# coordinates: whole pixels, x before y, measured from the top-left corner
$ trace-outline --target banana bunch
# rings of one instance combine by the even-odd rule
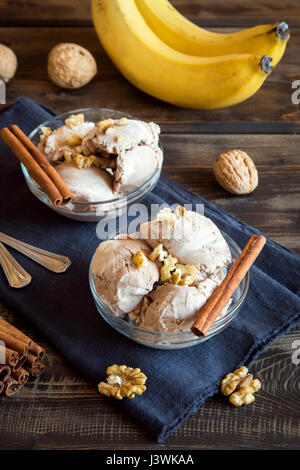
[[[223,34],[206,31],[187,20],[166,0],[92,0],[92,15],[97,34],[104,48],[116,66],[127,79],[141,90],[155,97],[178,106],[202,109],[214,109],[233,105],[243,101],[253,95],[261,86],[272,70],[272,61],[275,66],[283,56],[289,37],[289,29],[286,23],[258,26],[240,32]]]

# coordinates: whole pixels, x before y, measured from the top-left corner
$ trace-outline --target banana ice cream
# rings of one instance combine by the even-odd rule
[[[142,329],[161,332],[172,332],[189,330],[196,318],[197,314],[226,275],[226,266],[232,261],[230,249],[218,228],[211,220],[193,211],[187,211],[179,205],[174,212],[165,209],[159,212],[156,219],[141,226],[138,234],[122,234],[115,240],[101,243],[98,248],[92,266],[96,288],[100,297],[107,302],[115,313],[126,317]],[[227,312],[228,304],[221,314],[222,316]]]
[[[158,125],[137,120],[124,118],[118,119],[107,119],[100,121],[96,124],[92,122],[86,122],[83,114],[69,116],[64,125],[55,130],[45,127],[41,128],[39,148],[56,168],[61,175],[74,196],[75,201],[88,202],[104,202],[131,193],[145,184],[162,164],[162,152],[159,146],[159,139],[160,129]],[[90,206],[89,210],[97,210],[98,206]]]
[[[200,270],[208,274],[213,274],[216,270],[225,266],[231,261],[231,254],[228,246],[220,231],[210,219],[200,214],[193,211],[185,211],[182,213],[178,211],[174,213],[169,209],[164,209],[158,213],[156,220],[141,225],[140,232],[142,236],[152,248],[162,243],[169,253],[173,256],[177,258],[180,263],[196,265]]]
[[[155,283],[159,281],[159,266],[154,262],[148,259],[151,249],[143,240],[124,239],[102,242],[97,249],[91,265],[95,286],[103,301],[109,305],[118,315],[123,316],[135,309],[142,300],[144,296],[151,292]],[[145,261],[140,264],[135,260],[136,253],[141,253],[141,259]]]
[[[74,201],[83,202],[94,202],[110,200],[115,198],[113,190],[113,180],[111,175],[107,172],[96,167],[85,168],[79,169],[71,163],[66,161],[59,164],[56,169],[67,185],[74,197]]]

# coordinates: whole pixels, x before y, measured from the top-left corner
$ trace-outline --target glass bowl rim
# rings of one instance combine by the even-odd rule
[[[226,326],[228,321],[233,317],[235,312],[243,303],[247,295],[250,283],[250,271],[247,272],[243,280],[245,283],[240,296],[236,304],[231,309],[229,305],[228,311],[225,315],[215,321],[206,335],[199,337],[193,334],[191,330],[187,330],[175,332],[156,331],[143,329],[125,320],[121,317],[116,315],[114,311],[103,301],[97,292],[94,282],[94,279],[91,267],[96,251],[95,252],[90,262],[89,271],[89,284],[94,300],[102,307],[118,322],[127,329],[159,337],[163,336],[168,338],[173,337],[183,338],[188,335],[190,337],[200,341],[208,338],[219,332],[219,328],[221,328],[224,322],[224,326]],[[242,251],[238,244],[224,231],[220,230],[226,241],[227,238],[240,255]],[[102,241],[109,241],[122,232],[120,231],[114,233],[105,240]]]
[[[72,201],[71,203],[80,208],[80,206],[87,206],[102,205],[114,203],[119,202],[121,203],[135,198],[139,196],[151,182],[155,180],[156,176],[160,173],[162,168],[163,163],[164,149],[159,138],[159,146],[162,152],[162,163],[160,167],[156,168],[154,172],[146,182],[141,186],[134,191],[125,195],[112,199],[103,201],[92,202],[88,201]],[[37,134],[42,127],[46,127],[51,121],[56,120],[62,119],[67,116],[74,113],[85,113],[91,111],[99,111],[111,113],[116,113],[127,117],[131,119],[138,119],[138,118],[127,113],[118,110],[114,110],[107,108],[81,108],[68,111],[61,114],[53,115],[53,117],[48,119],[44,121],[33,129],[28,137],[32,141],[33,137]],[[29,181],[32,186],[43,195],[47,196],[45,192],[38,186],[36,182],[32,179],[23,163],[20,163],[21,169],[25,179]]]

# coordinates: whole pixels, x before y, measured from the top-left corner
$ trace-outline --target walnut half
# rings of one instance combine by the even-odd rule
[[[261,388],[261,382],[257,379],[253,379],[253,375],[248,373],[248,369],[244,366],[242,366],[238,369],[237,369],[232,373],[227,374],[221,381],[221,393],[226,396],[230,395],[229,400],[234,406],[238,406],[246,405],[251,403],[255,400],[254,393]]]
[[[142,395],[146,389],[145,383],[147,379],[146,375],[138,368],[134,369],[125,365],[120,366],[115,364],[107,368],[106,372],[107,376],[107,382],[100,382],[98,385],[98,391],[104,395],[113,397],[121,401],[124,397],[131,399],[135,398],[136,393],[138,395]]]

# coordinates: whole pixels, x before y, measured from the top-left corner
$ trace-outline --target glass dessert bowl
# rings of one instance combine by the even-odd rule
[[[160,143],[158,140],[158,146],[160,150],[161,160],[159,166],[156,167],[151,175],[138,186],[118,194],[112,194],[112,196],[101,200],[91,201],[83,201],[75,200],[63,207],[54,206],[46,194],[31,177],[23,164],[20,165],[26,182],[30,190],[39,200],[58,213],[68,218],[80,221],[92,222],[96,222],[104,218],[108,219],[123,215],[131,205],[139,202],[149,194],[156,185],[160,176],[163,160],[163,151]],[[120,120],[124,119],[135,119],[127,114],[114,110],[98,108],[88,108],[75,110],[58,115],[42,123],[31,132],[29,139],[37,146],[39,146],[42,133],[44,128],[50,128],[54,131],[64,125],[66,119],[68,119],[72,116],[80,114],[84,115],[86,123],[94,123],[95,125],[100,121],[108,119]]]
[[[120,333],[133,340],[145,346],[158,349],[165,349],[169,350],[185,348],[199,344],[209,339],[223,331],[240,312],[248,291],[250,280],[250,276],[248,272],[233,295],[230,304],[225,312],[213,324],[206,335],[199,337],[194,335],[190,329],[182,331],[167,332],[165,331],[154,331],[137,326],[128,314],[123,318],[116,313],[101,297],[98,292],[95,283],[92,266],[96,255],[95,253],[90,263],[89,276],[90,287],[95,304],[98,311],[106,322]],[[226,233],[221,232],[230,250],[233,260],[237,258],[242,251],[239,247]],[[117,233],[107,239],[112,240],[120,235]],[[226,270],[230,269],[231,264],[227,266]],[[227,275],[224,271],[223,276]],[[119,232],[124,234],[124,231]]]

